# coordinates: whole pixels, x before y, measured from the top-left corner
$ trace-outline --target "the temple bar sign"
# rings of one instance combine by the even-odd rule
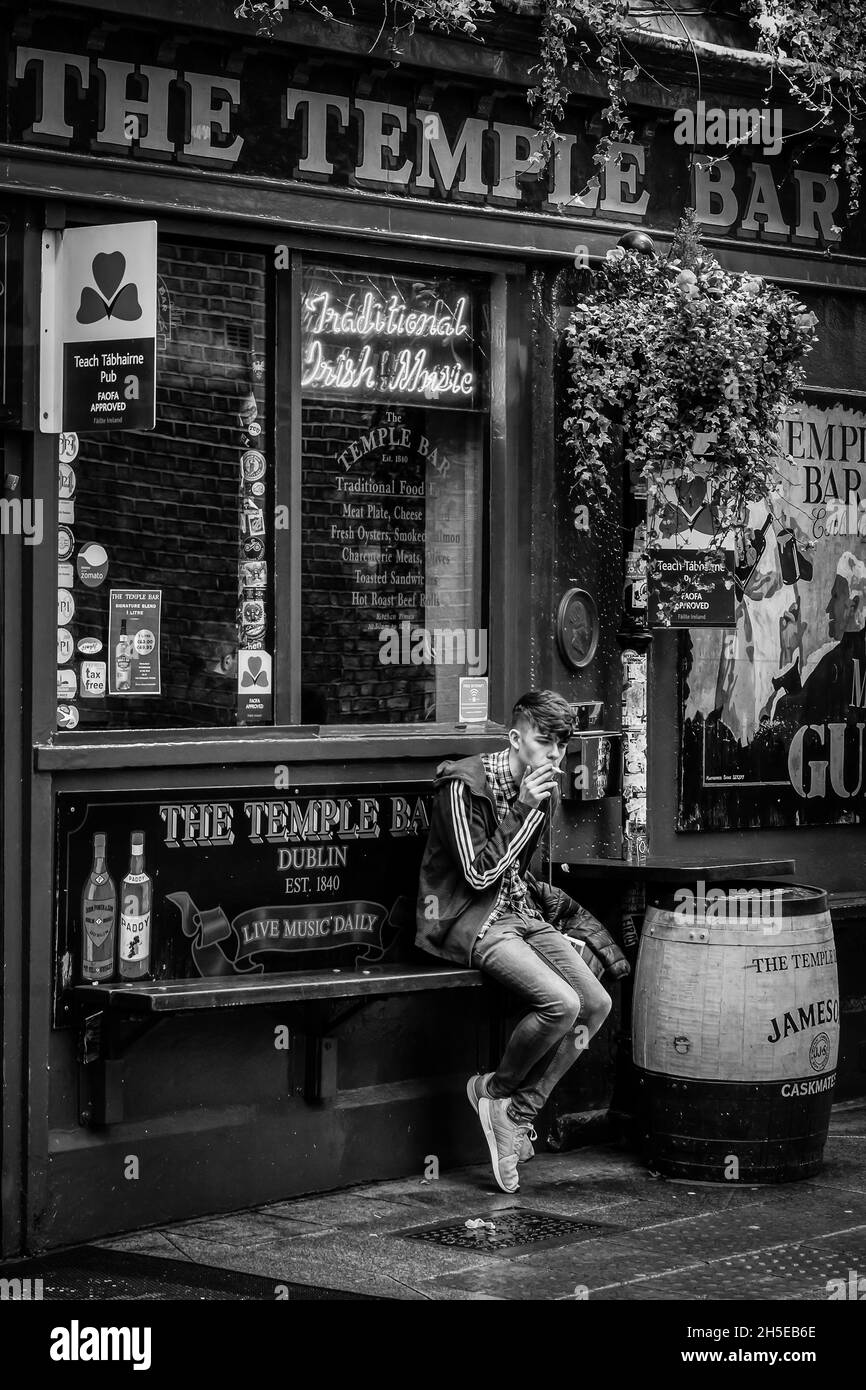
[[[104,429],[150,429],[155,424],[155,388],[157,225],[152,221],[42,232],[41,352],[40,357],[40,429],[46,433],[98,431]]]
[[[589,220],[619,218],[660,227],[674,224],[686,203],[695,207],[700,223],[713,234],[815,246],[839,243],[839,187],[829,176],[782,157],[767,157],[760,149],[738,151],[734,159],[698,157],[670,142],[662,127],[643,142],[614,144],[600,179],[592,160],[596,142],[584,129],[587,112],[570,106],[575,129],[562,134],[550,174],[539,169],[540,139],[521,92],[502,89],[492,93],[455,89],[432,104],[421,78],[404,68],[390,75],[386,100],[376,100],[349,64],[315,65],[318,81],[311,86],[304,65],[270,49],[226,56],[227,73],[200,69],[214,56],[178,37],[176,67],[145,60],[130,42],[127,61],[97,53],[19,45],[13,56],[9,125],[13,143],[61,148],[96,156],[127,157],[139,165],[168,163],[381,192],[398,197],[438,200]]]

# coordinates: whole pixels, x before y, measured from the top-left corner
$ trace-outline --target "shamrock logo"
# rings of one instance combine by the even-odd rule
[[[243,673],[241,679],[241,688],[260,686],[266,689],[268,684],[267,671],[263,669],[264,662],[260,656],[254,655],[249,658],[248,667]]]
[[[84,324],[95,323],[104,318],[109,319],[114,318],[126,321],[135,321],[143,315],[138,298],[136,285],[132,283],[122,284],[126,269],[126,261],[123,254],[118,251],[111,253],[97,253],[92,260],[92,275],[99,292],[87,285],[82,288],[80,304],[76,316],[78,322]]]

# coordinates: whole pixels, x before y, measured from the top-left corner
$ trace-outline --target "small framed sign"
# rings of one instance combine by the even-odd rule
[[[487,677],[461,677],[459,681],[459,723],[484,723],[488,720],[489,698],[489,683]]]
[[[651,551],[649,595],[649,627],[665,626],[693,628],[704,627],[735,627],[734,553],[730,550],[703,550],[656,548]],[[661,604],[670,604],[669,621],[663,624],[660,609]]]

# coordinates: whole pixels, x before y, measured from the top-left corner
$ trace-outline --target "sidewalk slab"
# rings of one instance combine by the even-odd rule
[[[827,1299],[829,1281],[866,1266],[866,1102],[844,1105],[835,1113],[821,1173],[808,1181],[760,1187],[671,1181],[652,1175],[631,1151],[612,1143],[555,1154],[540,1154],[521,1170],[521,1191],[510,1195],[497,1190],[488,1163],[442,1174],[439,1180],[411,1177],[299,1198],[224,1216],[197,1219],[100,1243],[110,1248],[164,1255],[169,1248],[177,1258],[243,1273],[400,1300],[672,1300],[702,1301]],[[514,1208],[577,1219],[588,1224],[547,1246],[515,1245],[498,1250],[467,1248],[405,1238],[408,1231],[481,1217],[492,1222]]]

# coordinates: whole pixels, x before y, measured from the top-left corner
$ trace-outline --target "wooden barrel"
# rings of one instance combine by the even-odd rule
[[[667,1176],[712,1181],[775,1182],[809,1177],[820,1170],[832,1103],[839,1034],[839,1000],[834,939],[825,891],[812,887],[766,882],[693,884],[662,895],[651,895],[643,926],[635,977],[633,1013],[633,1053],[638,1083],[638,1115],[646,1159],[654,1170]]]

